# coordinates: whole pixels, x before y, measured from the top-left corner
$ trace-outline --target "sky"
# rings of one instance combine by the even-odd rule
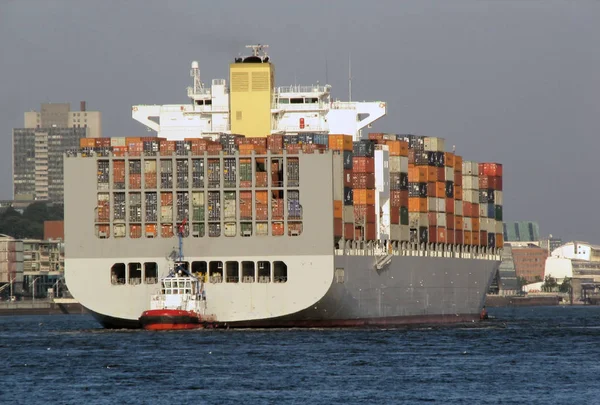
[[[185,103],[191,61],[198,60],[203,81],[228,77],[228,65],[236,56],[246,53],[245,44],[269,44],[269,54],[276,67],[276,85],[330,83],[335,98],[348,99],[348,58],[352,55],[352,100],[387,101],[388,113],[373,126],[372,132],[410,133],[445,138],[448,150],[455,144],[457,153],[467,160],[498,162],[504,164],[504,220],[537,221],[542,234],[600,244],[600,101],[600,1],[517,0],[313,1],[174,1],[0,0],[0,199],[12,199],[11,152],[12,128],[23,126],[23,112],[38,109],[43,102],[71,102],[73,110],[85,99],[88,109],[103,112],[103,136],[147,136],[146,128],[131,118],[131,105]]]

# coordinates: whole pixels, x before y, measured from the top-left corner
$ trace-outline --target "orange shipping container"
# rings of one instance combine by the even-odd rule
[[[266,205],[258,204],[257,203],[255,213],[256,211],[256,219],[259,220],[267,220],[268,218],[268,206]]]
[[[338,218],[342,219],[343,217],[343,204],[341,200],[335,200],[333,201],[334,205],[334,218]]]
[[[256,187],[267,187],[267,172],[256,172]]]
[[[427,166],[414,166],[413,164],[412,168],[409,164],[409,182],[427,182],[428,180],[428,170]]]
[[[454,154],[449,152],[445,152],[445,166],[448,167],[455,167],[455,161],[454,163],[455,157],[455,155]]]
[[[455,229],[458,230],[463,230],[463,217],[457,216],[455,216],[454,219]]]
[[[257,204],[267,205],[268,203],[268,192],[266,191],[256,191],[256,198]]]
[[[80,141],[80,148],[94,148],[95,146],[95,138],[80,138],[79,143]]]
[[[141,187],[141,174],[130,174],[129,177],[129,188],[132,189],[140,189]]]
[[[385,144],[388,146],[389,150],[389,155],[392,156],[400,156],[401,151],[400,142],[400,141],[385,140]]]
[[[158,236],[157,235],[157,233],[156,224],[147,224],[145,227],[146,236],[152,235],[154,237]]]
[[[125,161],[121,160],[117,160],[113,161],[113,179],[114,183],[123,183],[125,180]]]
[[[432,182],[434,182],[438,180],[438,172],[436,167],[432,166],[423,166],[427,168],[427,181]]]
[[[173,204],[173,196],[172,192],[161,192],[161,206],[172,206]]]
[[[456,185],[456,183],[455,182],[454,191],[454,198],[457,200],[462,200],[463,196],[463,192],[462,187],[461,185]]]
[[[480,242],[480,233],[476,231],[472,231],[471,234],[471,245],[474,246],[479,246]]]
[[[446,228],[443,227],[429,226],[429,241],[432,243],[446,243]]]
[[[282,236],[284,233],[284,227],[282,222],[273,222],[272,225],[272,235],[277,236]]]
[[[445,182],[441,181],[438,181],[435,183],[436,187],[435,197],[440,198],[445,198],[446,196],[446,186]]]
[[[480,218],[478,217],[473,217],[472,220],[472,232],[476,233],[476,232],[480,231]]]
[[[141,225],[130,225],[130,238],[140,238],[141,236]]]
[[[456,171],[461,171],[462,174],[462,166],[463,160],[462,156],[456,155],[454,157],[454,166]]]
[[[488,238],[487,233],[488,235],[487,231],[480,231],[480,246],[487,246]]]
[[[348,151],[353,151],[353,137],[350,135],[332,135],[330,134],[328,138],[329,144],[329,149],[341,151],[345,150]]]
[[[428,198],[409,197],[409,212],[424,212],[422,213],[428,212],[427,199]]]
[[[348,240],[353,240],[354,238],[354,232],[355,228],[353,223],[344,223],[344,238]]]
[[[502,233],[496,233],[495,237],[496,247],[497,248],[503,248],[504,244],[503,235]]]
[[[463,244],[466,245],[472,245],[472,232],[470,231],[463,231]]]
[[[375,191],[371,189],[353,189],[353,201],[355,205],[375,205]]]
[[[437,181],[442,181],[451,180],[453,179],[446,179],[445,172],[445,167],[436,167],[437,175]]]
[[[162,224],[161,227],[161,237],[166,238],[174,237],[173,236],[173,228],[172,224]]]

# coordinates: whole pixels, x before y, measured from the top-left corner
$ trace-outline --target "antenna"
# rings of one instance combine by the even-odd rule
[[[262,56],[265,57],[267,56],[266,49],[270,46],[266,45],[257,44],[255,45],[246,45],[246,48],[248,48],[252,49],[252,52],[253,56],[260,57],[260,53],[262,52]]]
[[[349,78],[348,76],[349,84],[349,102],[353,101],[352,100],[352,82],[351,63],[351,53],[349,53]]]

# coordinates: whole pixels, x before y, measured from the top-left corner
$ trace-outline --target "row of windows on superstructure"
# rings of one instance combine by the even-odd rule
[[[213,283],[256,283],[287,283],[287,265],[281,261],[240,261],[208,261],[193,261],[191,262],[181,262],[181,266],[203,281]],[[153,262],[133,262],[131,263],[117,263],[113,264],[110,271],[111,283],[115,285],[125,285],[156,284],[158,280],[158,264]]]

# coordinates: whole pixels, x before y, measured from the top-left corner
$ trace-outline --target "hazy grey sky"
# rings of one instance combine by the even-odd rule
[[[145,136],[145,128],[131,119],[131,104],[160,104],[186,102],[190,61],[199,60],[203,82],[228,77],[228,64],[250,43],[267,43],[276,69],[277,85],[325,83],[327,59],[329,81],[336,97],[347,99],[347,54],[352,53],[353,99],[388,101],[388,113],[372,130],[444,137],[466,159],[504,163],[505,220],[531,220],[539,222],[542,233],[600,243],[600,101],[600,2],[594,1],[513,0],[367,1],[102,1],[0,0],[0,199],[12,197],[11,160],[11,128],[23,126],[23,111],[39,108],[41,102],[70,102],[75,110],[80,100],[88,101],[88,109],[102,111],[104,136]]]

